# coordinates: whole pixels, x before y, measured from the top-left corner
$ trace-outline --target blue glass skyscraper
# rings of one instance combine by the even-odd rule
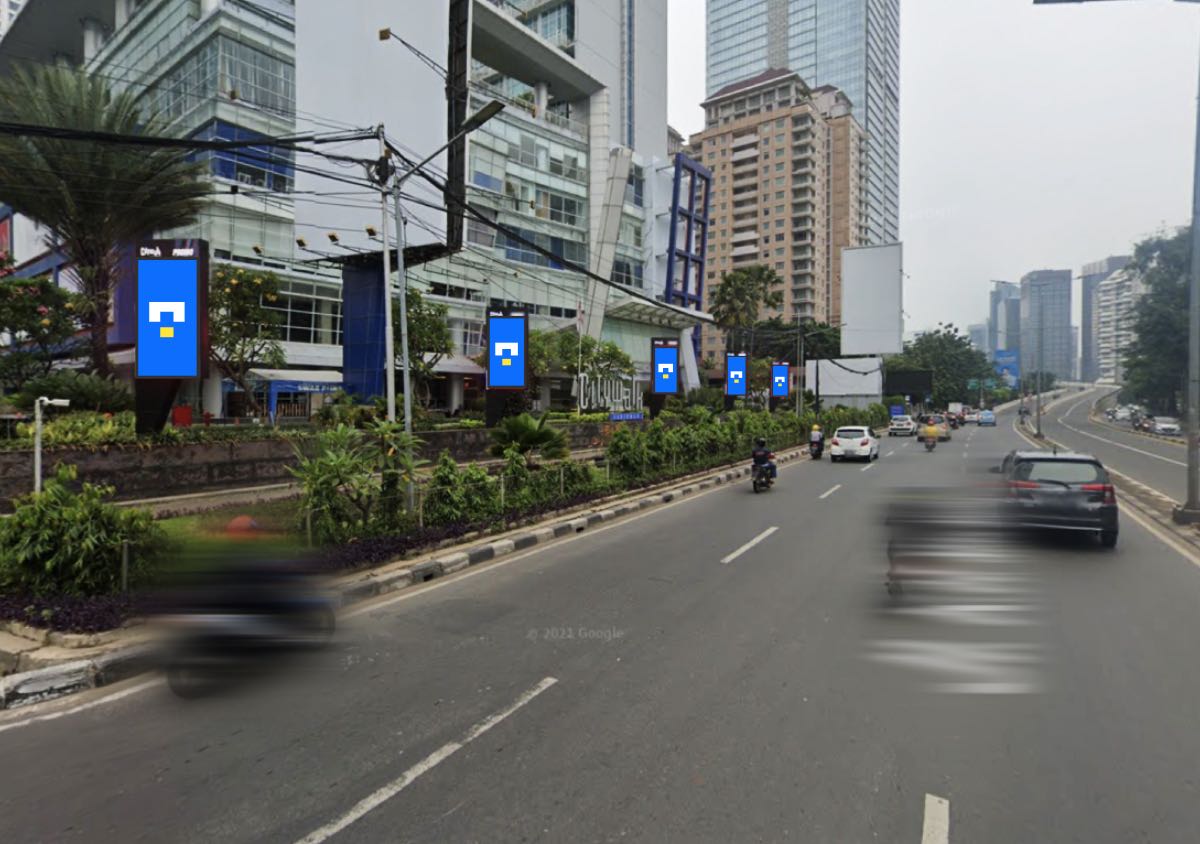
[[[771,68],[795,70],[811,86],[833,85],[841,89],[853,103],[855,116],[868,134],[867,161],[864,186],[869,244],[898,241],[899,143],[899,0],[707,0],[707,95]]]

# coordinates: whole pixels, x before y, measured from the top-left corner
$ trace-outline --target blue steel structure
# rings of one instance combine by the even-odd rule
[[[385,295],[383,281],[382,253],[345,262],[342,269],[343,289],[343,354],[342,371],[345,390],[364,402],[385,393],[385,332],[384,319]]]
[[[675,160],[667,258],[666,286],[663,301],[690,309],[702,310],[708,234],[710,218],[711,171],[682,153],[676,153]],[[693,332],[693,345],[696,355],[700,355],[700,338],[698,332]],[[686,190],[686,203],[682,202]]]

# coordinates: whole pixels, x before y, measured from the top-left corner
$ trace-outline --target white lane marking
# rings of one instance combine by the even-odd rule
[[[35,723],[53,720],[84,711],[125,698],[162,684],[162,679],[155,679],[140,683],[131,687],[77,706],[58,711],[35,716],[7,723],[0,724],[0,732],[30,725]]]
[[[1085,399],[1070,407],[1063,416],[1058,417],[1057,421],[1065,427],[1079,434],[1146,456],[1182,467],[1186,468],[1187,463],[1160,455],[1106,438],[1077,428],[1064,420],[1065,416],[1075,410]]]
[[[936,795],[926,794],[925,798],[924,819],[921,844],[947,844],[949,840],[949,801]]]
[[[461,740],[447,743],[404,772],[400,777],[366,797],[339,818],[323,826],[301,839],[299,844],[319,844],[338,833],[401,792],[421,776],[516,712],[559,681],[553,677],[546,677],[506,707],[474,725]]]
[[[872,463],[867,463],[869,464],[865,466],[860,469],[860,472],[864,472],[867,471],[872,468],[876,464]]]
[[[842,484],[836,484],[828,490],[819,496],[819,500],[824,500],[835,492],[842,487]]]
[[[887,452],[885,456],[893,456],[895,453],[895,449],[892,449]]]
[[[719,561],[723,564],[728,564],[767,538],[779,529],[773,525]]]
[[[633,522],[657,515],[667,510],[699,500],[714,493],[738,487],[732,483],[723,483],[706,490],[698,491],[669,503],[656,506],[642,512],[599,527],[592,527],[582,532],[569,534],[552,542],[538,545],[519,554],[504,557],[403,591],[399,594],[384,601],[371,604],[338,616],[347,619],[385,609],[394,604],[420,597],[428,592],[447,587],[468,579],[554,549],[571,542],[584,540],[608,531],[624,527]],[[793,461],[778,467],[779,472],[801,465],[806,465],[806,461]]]
[[[1183,543],[1170,536],[1166,531],[1146,518],[1131,507],[1125,507],[1121,509],[1121,518],[1127,517],[1132,519],[1140,526],[1195,566],[1200,567],[1200,555]]]

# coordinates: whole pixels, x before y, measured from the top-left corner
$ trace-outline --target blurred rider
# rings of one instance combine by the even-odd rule
[[[772,479],[777,478],[777,469],[774,459],[775,455],[767,448],[765,438],[760,437],[756,439],[755,447],[752,452],[752,461],[755,466],[766,466]]]

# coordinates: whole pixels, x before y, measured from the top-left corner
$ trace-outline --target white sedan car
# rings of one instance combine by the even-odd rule
[[[1166,417],[1157,417],[1153,424],[1153,432],[1159,434],[1165,435],[1178,436],[1181,432],[1181,426],[1177,419]]]
[[[860,459],[869,461],[878,459],[880,444],[869,427],[839,427],[830,441],[830,456],[831,462],[837,462],[842,459]]]
[[[891,417],[888,434],[890,436],[911,436],[916,434],[916,424],[910,415],[898,415]]]

